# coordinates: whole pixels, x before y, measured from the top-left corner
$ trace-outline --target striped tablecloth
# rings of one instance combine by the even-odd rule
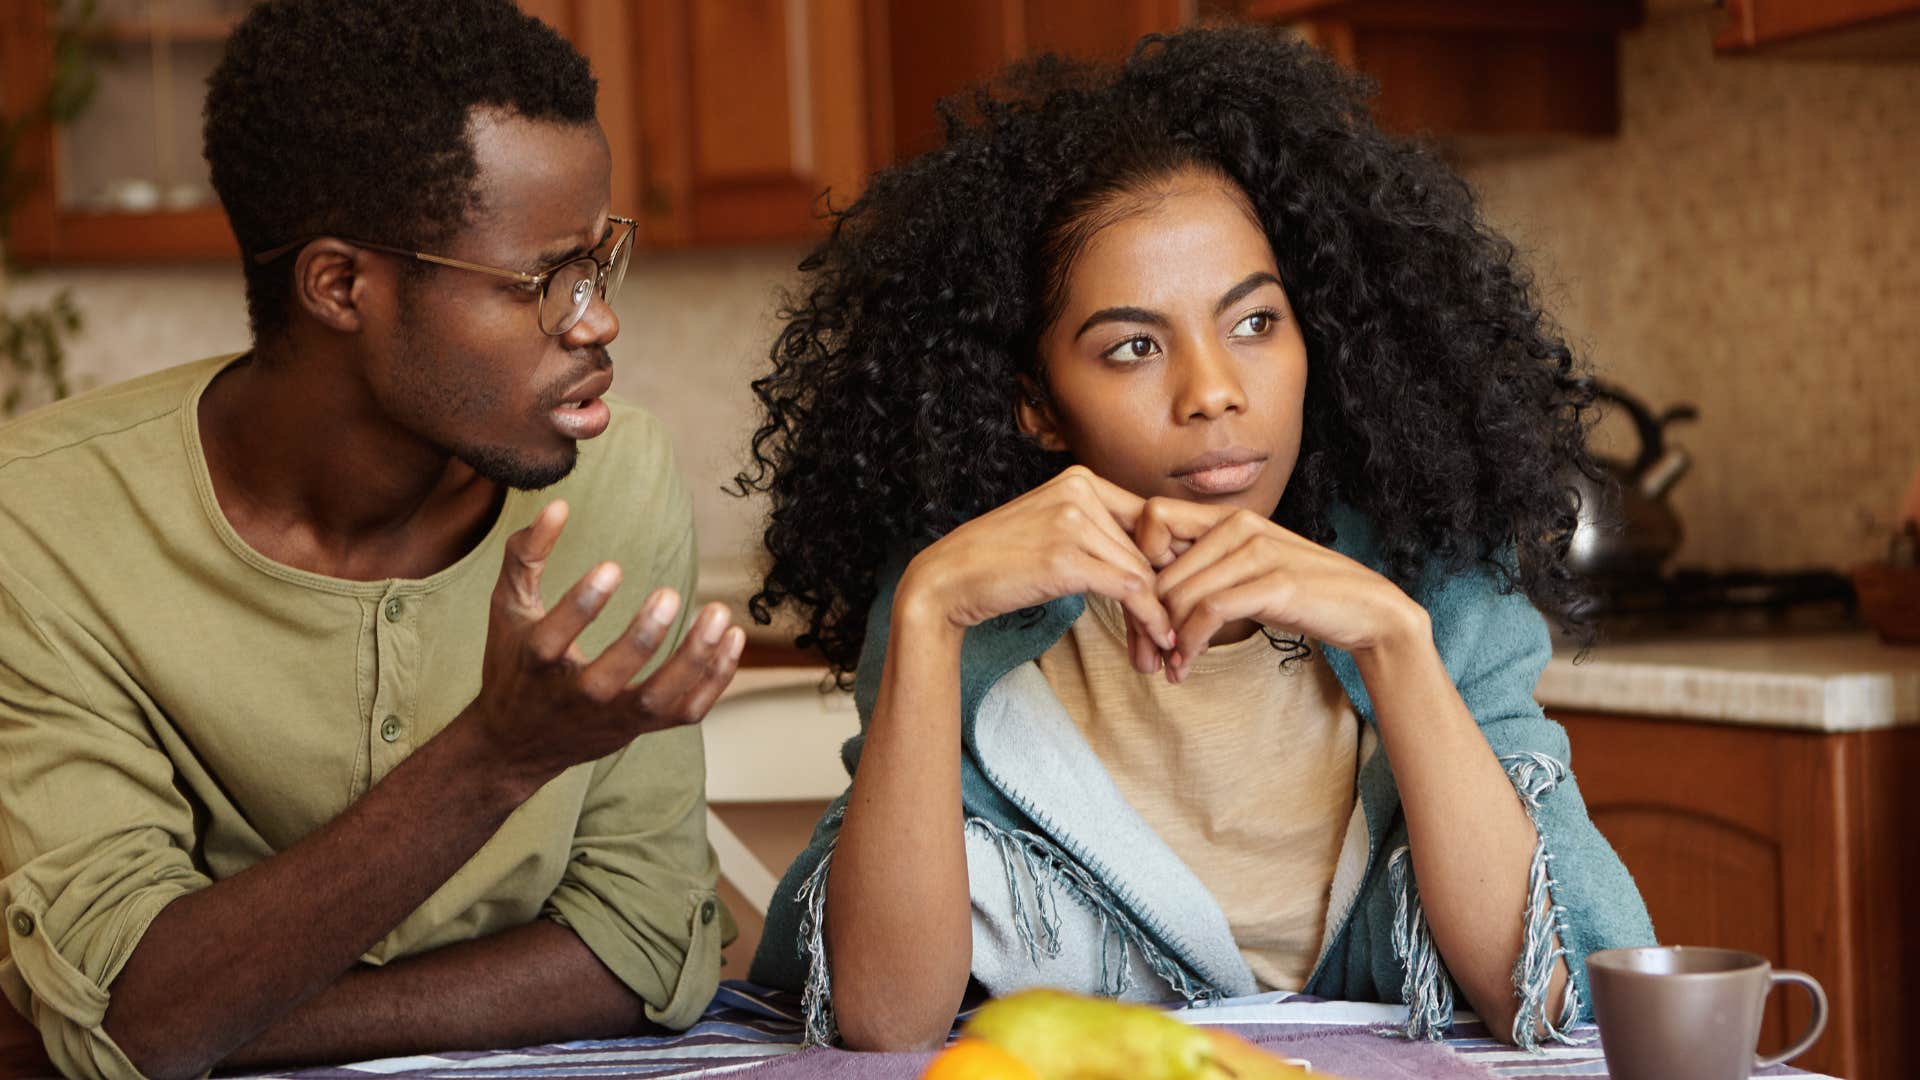
[[[794,996],[763,991],[746,983],[726,982],[701,1021],[684,1033],[606,1041],[585,1041],[505,1051],[442,1053],[301,1070],[248,1074],[297,1080],[521,1080],[604,1080],[738,1076],[759,1080],[880,1080],[917,1078],[931,1054],[859,1054],[836,1050],[803,1050]],[[1315,1070],[1355,1080],[1523,1080],[1607,1076],[1596,1033],[1590,1026],[1576,1033],[1588,1042],[1531,1053],[1496,1042],[1470,1014],[1464,1014],[1444,1042],[1409,1042],[1386,1034],[1405,1014],[1398,1006],[1320,1000],[1301,995],[1270,993],[1174,1012],[1187,1022],[1225,1026],[1283,1056],[1307,1059]],[[1785,1068],[1754,1074],[1823,1077]]]

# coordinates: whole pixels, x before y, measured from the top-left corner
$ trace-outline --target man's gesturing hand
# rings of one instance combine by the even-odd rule
[[[588,660],[576,640],[599,614],[620,582],[619,566],[604,562],[587,573],[548,612],[540,592],[541,573],[568,516],[565,502],[548,503],[529,526],[510,537],[492,600],[480,694],[466,711],[511,772],[539,786],[567,768],[617,751],[640,734],[700,721],[732,678],[744,645],[744,630],[732,626],[726,606],[712,603],[696,617],[680,648],[641,684],[631,682],[665,641],[682,600],[671,588],[651,593],[627,629],[597,657]]]

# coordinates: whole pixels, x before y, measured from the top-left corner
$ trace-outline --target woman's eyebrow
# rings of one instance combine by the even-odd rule
[[[1075,341],[1090,329],[1098,324],[1112,322],[1124,322],[1143,323],[1164,328],[1171,324],[1165,315],[1146,309],[1136,307],[1122,306],[1102,309],[1095,312],[1079,327],[1074,336]]]
[[[1262,286],[1269,284],[1280,286],[1281,282],[1274,274],[1264,271],[1258,271],[1251,274],[1226,292],[1218,302],[1214,314],[1218,316]]]

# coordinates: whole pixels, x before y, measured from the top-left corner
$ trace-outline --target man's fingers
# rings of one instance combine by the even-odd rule
[[[633,705],[642,712],[662,719],[669,723],[677,722],[676,706],[698,685],[720,651],[731,622],[731,613],[724,604],[712,603],[705,606],[693,620],[685,637],[669,659],[638,686],[628,692],[633,695]]]
[[[574,584],[554,607],[536,622],[527,639],[527,649],[540,663],[555,663],[562,659],[582,631],[596,618],[621,580],[620,568],[611,562],[600,564]]]
[[[715,652],[710,658],[703,675],[672,712],[682,724],[702,721],[736,673],[745,643],[745,630],[738,625],[727,630]]]
[[[507,606],[530,618],[537,618],[545,611],[540,589],[541,574],[569,515],[568,504],[559,499],[545,505],[528,526],[513,533],[506,542],[501,571],[493,595],[495,606]]]
[[[651,593],[624,632],[581,672],[579,683],[581,690],[596,701],[610,701],[624,689],[666,641],[671,625],[681,606],[680,596],[673,589],[661,588]]]

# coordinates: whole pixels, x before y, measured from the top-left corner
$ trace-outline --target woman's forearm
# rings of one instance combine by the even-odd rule
[[[1448,675],[1431,639],[1430,626],[1422,611],[1374,648],[1354,655],[1370,697],[1408,822],[1410,853],[1425,915],[1436,945],[1461,990],[1497,1037],[1508,1038],[1518,1005],[1511,975],[1523,947],[1531,859],[1538,836],[1502,767]],[[1565,964],[1556,963],[1548,1001],[1558,1000],[1565,984]]]
[[[959,658],[963,631],[927,604],[904,578],[895,596],[885,669],[829,874],[825,911],[826,939],[831,960],[833,1005],[844,1042],[854,1049],[906,1049],[936,1046],[946,1037],[964,994],[971,963],[970,913],[960,788]]]

